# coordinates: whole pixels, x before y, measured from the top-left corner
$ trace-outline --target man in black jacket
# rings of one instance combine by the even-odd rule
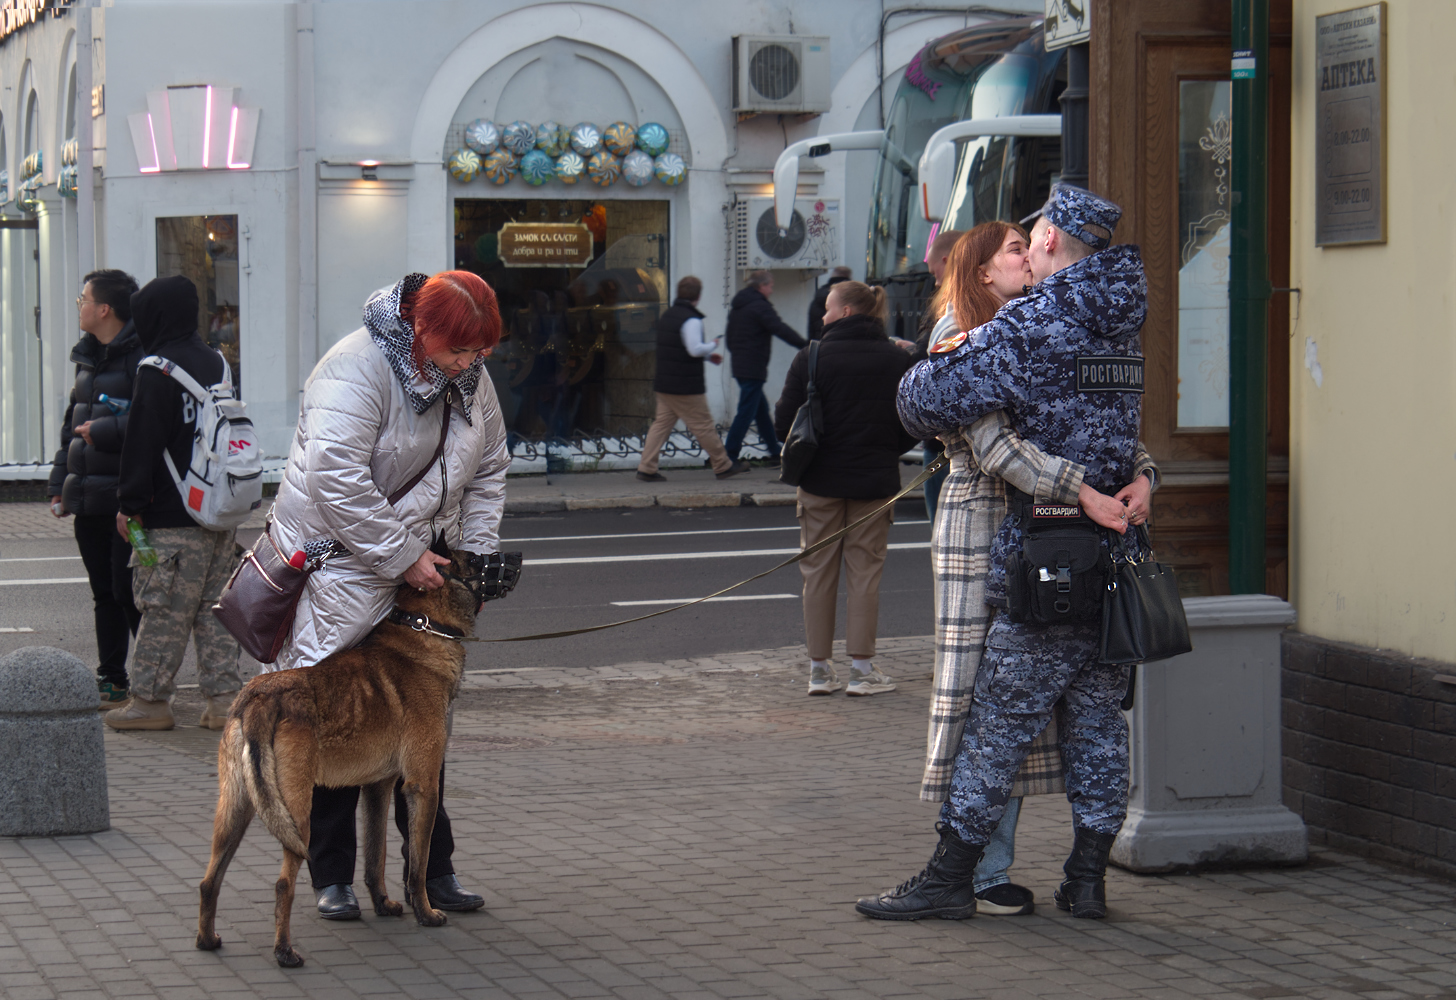
[[[730,459],[720,440],[707,404],[703,364],[705,358],[716,365],[721,364],[722,356],[716,352],[717,341],[707,341],[704,335],[703,316],[696,307],[702,291],[701,279],[687,275],[678,282],[676,302],[655,323],[656,357],[654,388],[657,404],[656,415],[647,435],[637,473],[638,480],[655,483],[667,480],[658,471],[659,454],[679,419],[707,452],[714,472],[720,480],[750,470],[747,463]]]
[[[780,445],[774,431],[772,412],[763,392],[774,336],[798,349],[807,346],[807,342],[780,318],[768,300],[774,289],[773,275],[767,270],[756,270],[749,275],[747,286],[733,298],[727,323],[726,341],[731,357],[731,371],[739,386],[738,408],[725,445],[728,456],[736,463],[749,425],[756,423],[761,441],[769,451],[770,465],[779,463]]]
[[[824,318],[829,293],[833,286],[852,279],[852,270],[845,266],[835,266],[827,282],[817,290],[808,312],[808,339],[812,341],[820,339],[824,324]]]
[[[137,365],[145,353],[131,321],[130,296],[138,289],[134,278],[118,269],[87,273],[77,302],[82,336],[70,354],[75,367],[75,380],[49,482],[49,495],[53,514],[58,518],[75,514],[74,532],[93,595],[98,658],[99,708],[115,708],[127,700],[126,660],[130,638],[136,633],[141,618],[133,599],[129,544],[115,534],[116,494],[122,446]],[[100,400],[104,394],[113,406]]]
[[[132,659],[129,703],[104,715],[104,722],[113,729],[172,729],[174,722],[169,702],[189,635],[195,641],[201,689],[208,702],[199,725],[221,730],[233,697],[241,686],[237,664],[240,647],[210,612],[237,563],[235,531],[213,531],[202,527],[189,515],[162,455],[168,451],[179,473],[191,466],[193,434],[200,404],[178,381],[157,368],[143,367],[137,373],[126,436],[122,446],[116,530],[125,535],[128,517],[140,521],[157,556],[157,565],[137,568],[133,592],[143,615]],[[224,380],[226,365],[221,355],[203,342],[197,331],[199,300],[195,285],[185,276],[155,278],[131,298],[132,316],[141,344],[149,353],[173,362],[204,387]]]

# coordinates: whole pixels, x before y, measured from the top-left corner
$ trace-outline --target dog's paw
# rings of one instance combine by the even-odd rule
[[[395,917],[403,916],[404,911],[404,905],[399,902],[390,900],[386,895],[374,903],[376,916]]]
[[[279,966],[285,968],[297,968],[304,965],[304,959],[293,947],[275,948],[275,957]]]
[[[429,908],[424,908],[416,912],[418,922],[421,926],[436,927],[444,925],[447,921],[446,913],[442,910]]]
[[[204,950],[208,951],[220,949],[222,943],[221,938],[215,932],[209,936],[199,931],[196,940],[195,945],[198,950]]]

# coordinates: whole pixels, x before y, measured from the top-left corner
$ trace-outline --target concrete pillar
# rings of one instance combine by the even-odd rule
[[[1131,787],[1128,816],[1113,848],[1111,862],[1132,871],[1151,872],[1305,862],[1308,853],[1304,822],[1282,804],[1280,634],[1296,619],[1292,606],[1267,594],[1185,599],[1193,646],[1192,653],[1139,668],[1135,706],[1131,713]]]
[[[70,653],[50,647],[24,647],[0,658],[0,836],[52,836],[90,833],[110,828],[104,744],[95,677],[85,664]]]

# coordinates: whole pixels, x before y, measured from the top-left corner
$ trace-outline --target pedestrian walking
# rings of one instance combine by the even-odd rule
[[[1010,798],[1014,779],[1035,739],[1062,702],[1059,736],[1074,820],[1074,843],[1054,902],[1077,918],[1106,916],[1104,878],[1109,851],[1126,814],[1128,786],[1127,726],[1119,706],[1129,680],[1127,667],[1098,664],[1101,593],[1097,577],[1070,574],[1059,619],[1035,612],[1020,573],[1008,588],[1007,560],[1022,549],[1023,536],[1035,518],[1053,517],[1062,530],[1072,525],[1106,546],[1090,516],[1015,498],[992,546],[986,600],[998,608],[987,635],[984,663],[977,673],[973,703],[938,824],[940,843],[923,871],[897,888],[857,902],[859,913],[884,919],[963,918],[975,914],[974,872]],[[1064,185],[1054,189],[1031,234],[1029,261],[1037,286],[976,331],[963,331],[933,346],[930,358],[914,367],[901,388],[899,412],[907,427],[919,433],[938,433],[972,424],[990,411],[1008,409],[1025,440],[1083,465],[1085,486],[1116,492],[1126,523],[1145,520],[1151,483],[1135,471],[1142,366],[1139,333],[1146,316],[1147,286],[1138,247],[1109,245],[1121,209],[1085,190]]]
[[[915,441],[902,427],[894,406],[898,382],[913,363],[912,356],[885,336],[885,290],[850,281],[836,285],[830,293],[813,379],[823,412],[818,446],[797,490],[797,514],[801,527],[800,548],[807,548],[883,506],[900,489],[899,458]],[[880,585],[894,507],[887,507],[834,544],[801,560],[805,630],[810,663],[809,695],[827,695],[844,688],[851,696],[873,695],[895,690],[894,682],[874,666]],[[786,435],[807,395],[811,351],[805,348],[792,361],[776,411],[777,431]],[[851,659],[847,689],[831,665],[841,562],[846,570],[848,593],[847,652]]]
[[[769,465],[778,465],[781,448],[775,430],[773,413],[763,393],[773,341],[776,337],[796,348],[803,348],[808,343],[781,319],[769,301],[774,289],[773,275],[768,270],[756,270],[749,275],[747,286],[732,299],[726,330],[726,344],[731,356],[731,371],[739,387],[738,407],[725,444],[728,457],[737,462],[750,424],[756,425],[761,442],[768,450]]]
[[[960,747],[992,609],[985,601],[990,549],[1006,511],[1006,483],[1044,500],[1073,504],[1085,501],[1111,524],[1120,524],[1121,505],[1084,485],[1085,467],[1045,452],[1018,434],[1004,410],[985,415],[968,428],[941,433],[950,468],[933,532],[932,567],[935,584],[935,680],[930,710],[927,757],[920,798],[943,803],[949,790],[952,765]],[[1031,281],[1027,233],[1013,223],[987,222],[962,235],[952,250],[942,286],[947,315],[935,326],[935,342],[989,322],[1003,304],[1021,296]],[[1034,893],[1012,882],[1008,871],[1015,858],[1015,837],[1023,796],[1062,793],[1065,786],[1055,717],[1033,743],[1015,779],[1004,811],[973,874],[977,913],[1020,915],[1034,913]],[[1140,445],[1136,470],[1156,478],[1157,469]]]
[[[675,302],[658,320],[654,327],[656,342],[656,368],[653,387],[656,398],[656,415],[647,435],[636,475],[639,480],[650,482],[667,481],[658,470],[660,452],[679,419],[707,453],[713,470],[719,480],[749,471],[749,464],[729,457],[719,437],[707,404],[703,363],[705,359],[719,366],[724,358],[716,350],[718,341],[705,338],[703,315],[697,308],[702,289],[702,281],[693,275],[679,279]]]
[[[124,703],[129,695],[126,662],[131,638],[136,634],[141,616],[132,595],[131,545],[115,531],[121,453],[137,367],[145,353],[131,321],[131,295],[137,291],[136,280],[121,270],[103,270],[86,274],[77,303],[82,336],[70,353],[76,375],[62,426],[60,447],[55,456],[48,489],[52,513],[58,518],[74,515],[73,530],[93,596],[98,665],[99,709],[108,710]]]
[[[840,265],[834,268],[825,284],[818,288],[808,310],[808,338],[811,342],[821,338],[824,324],[824,317],[827,307],[828,294],[835,285],[852,279],[852,268]]]
[[[169,454],[176,469],[185,470],[192,464],[194,428],[199,412],[196,400],[177,380],[157,368],[143,367],[137,372],[121,454],[115,523],[117,532],[126,537],[130,518],[140,523],[155,554],[155,565],[141,566],[135,551],[129,563],[135,568],[134,597],[142,615],[131,660],[129,702],[106,713],[102,721],[116,730],[166,730],[175,726],[170,703],[188,639],[193,641],[205,705],[199,724],[206,729],[221,729],[241,681],[238,669],[239,645],[211,612],[238,562],[234,530],[214,531],[201,527],[188,512],[163,456]],[[187,277],[171,276],[152,280],[131,298],[132,321],[144,352],[172,362],[205,387],[225,380],[227,367],[222,355],[203,341],[198,332],[199,301],[196,286]]]
[[[940,321],[950,313],[945,276],[952,250],[965,232],[958,230],[945,230],[938,233],[929,246],[926,258],[927,267],[937,291],[922,312],[917,325],[917,337],[913,354],[917,362],[928,356],[932,334]],[[950,468],[946,465],[924,482],[923,495],[928,521],[935,522],[938,500]],[[923,466],[928,467],[945,449],[939,438],[932,437],[922,442],[922,454]]]
[[[326,563],[308,578],[287,643],[270,669],[306,668],[361,641],[388,613],[401,582],[428,591],[445,585],[436,567],[450,562],[430,548],[438,540],[451,550],[496,553],[510,455],[500,405],[482,364],[500,340],[502,325],[494,292],[471,272],[449,271],[430,277],[417,273],[372,294],[364,304],[364,326],[340,340],[318,363],[305,384],[299,421],[268,529],[283,551],[332,551]],[[357,850],[355,817],[359,787],[314,789],[308,861],[320,915],[327,919],[358,919],[361,910],[352,887]],[[440,801],[433,828],[425,883],[430,905],[440,910],[473,910],[483,905],[484,898],[461,887],[452,864],[454,841],[444,805],[442,768]],[[397,785],[394,814],[408,858],[407,808]],[[423,469],[428,470],[404,495],[389,499]]]

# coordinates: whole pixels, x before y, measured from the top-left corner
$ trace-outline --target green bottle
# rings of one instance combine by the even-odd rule
[[[137,556],[138,565],[145,567],[155,567],[158,563],[158,557],[156,551],[151,545],[142,524],[133,516],[127,519],[128,538]]]

